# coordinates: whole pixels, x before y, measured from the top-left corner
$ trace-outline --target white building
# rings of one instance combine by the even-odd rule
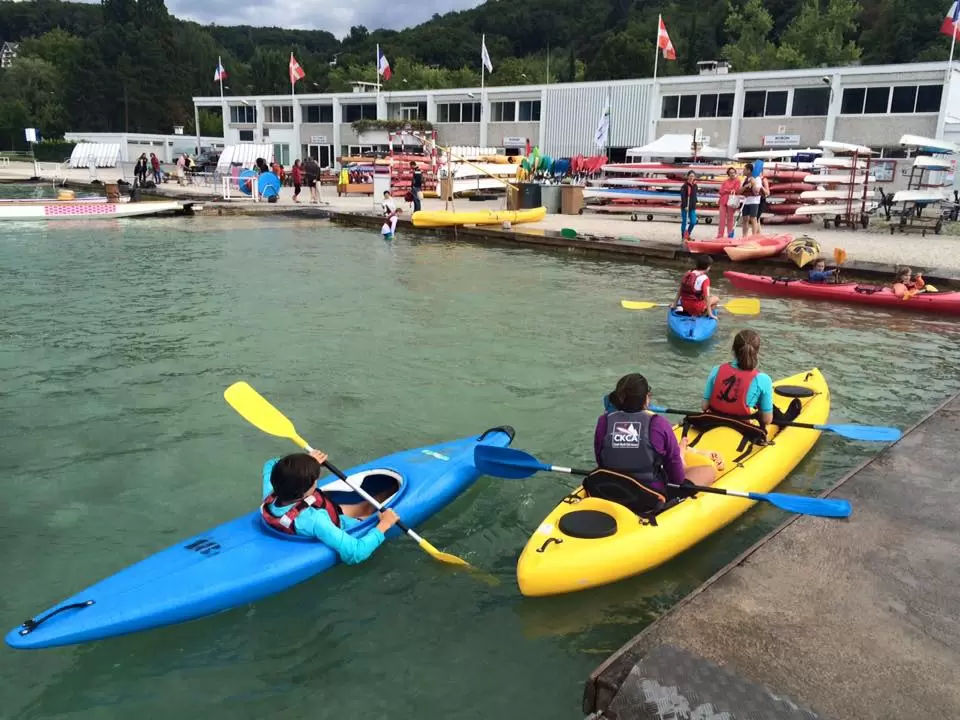
[[[325,167],[338,157],[386,145],[386,132],[368,132],[359,137],[350,123],[362,119],[422,119],[433,123],[442,145],[499,147],[505,150],[522,147],[527,139],[551,157],[598,153],[593,136],[607,98],[611,104],[610,142],[612,158],[619,159],[627,148],[645,144],[666,133],[690,133],[702,127],[707,143],[735,152],[780,147],[810,147],[825,139],[870,145],[888,157],[904,156],[897,142],[904,132],[960,142],[960,70],[949,70],[945,62],[734,73],[715,63],[703,63],[700,75],[600,82],[438,90],[372,91],[358,86],[353,93],[262,96],[194,97],[195,109],[223,107],[225,144],[245,142],[273,143],[276,158],[287,165],[295,158],[311,154]]]
[[[152,152],[164,163],[175,162],[178,155],[185,153],[196,155],[198,146],[201,150],[222,150],[224,146],[224,137],[200,137],[191,135],[175,134],[170,135],[137,133],[96,133],[68,132],[64,134],[64,139],[71,142],[86,142],[100,144],[119,144],[121,153],[120,162],[135,162],[142,152],[149,156]]]

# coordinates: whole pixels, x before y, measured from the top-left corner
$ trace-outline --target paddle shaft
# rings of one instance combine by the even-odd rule
[[[374,507],[378,512],[382,512],[384,508],[377,500],[366,492],[362,487],[352,484],[344,473],[329,461],[323,463],[328,469],[332,473],[345,482],[362,497]],[[421,544],[423,541],[412,529],[407,526],[398,518],[396,524],[400,529]],[[313,449],[308,445],[304,448],[308,453],[313,451]]]

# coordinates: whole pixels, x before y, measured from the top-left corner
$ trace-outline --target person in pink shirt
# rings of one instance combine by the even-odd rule
[[[735,234],[735,219],[741,200],[739,193],[741,185],[741,180],[734,167],[727,167],[727,178],[721,186],[719,193],[719,221],[716,238],[720,239],[724,237],[733,238]]]

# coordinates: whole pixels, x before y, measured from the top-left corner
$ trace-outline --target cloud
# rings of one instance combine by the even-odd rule
[[[194,0],[167,0],[168,10],[177,17],[193,20],[204,24],[270,26],[303,29],[326,30],[341,38],[348,34],[350,26],[363,25],[370,29],[381,28],[398,29],[420,24],[434,15],[474,7],[481,4],[482,0],[324,0],[320,2],[291,3],[287,0],[205,0],[201,3]]]

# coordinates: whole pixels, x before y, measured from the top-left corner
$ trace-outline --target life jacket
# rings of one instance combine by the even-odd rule
[[[754,378],[759,374],[759,369],[743,370],[733,367],[731,363],[721,365],[714,380],[712,394],[709,401],[710,410],[716,413],[744,418],[751,416],[754,411],[747,405],[746,400],[747,393]]]
[[[599,458],[599,465],[602,469],[622,472],[632,477],[645,486],[653,486],[662,489],[664,485],[663,461],[650,442],[650,424],[653,414],[645,411],[630,413],[618,410],[607,414],[607,423]]]
[[[289,534],[297,534],[294,525],[296,519],[305,509],[312,508],[326,511],[331,521],[336,527],[340,527],[339,506],[331,500],[319,490],[315,490],[312,494],[300,499],[283,515],[277,518],[268,507],[276,501],[276,494],[272,493],[265,499],[261,506],[261,514],[264,521],[272,528],[282,533]]]
[[[698,304],[703,302],[705,298],[702,285],[700,290],[696,290],[696,283],[697,279],[705,275],[702,271],[694,270],[690,270],[686,272],[681,281],[680,292],[681,305],[684,304],[683,300],[694,301],[690,304]]]

